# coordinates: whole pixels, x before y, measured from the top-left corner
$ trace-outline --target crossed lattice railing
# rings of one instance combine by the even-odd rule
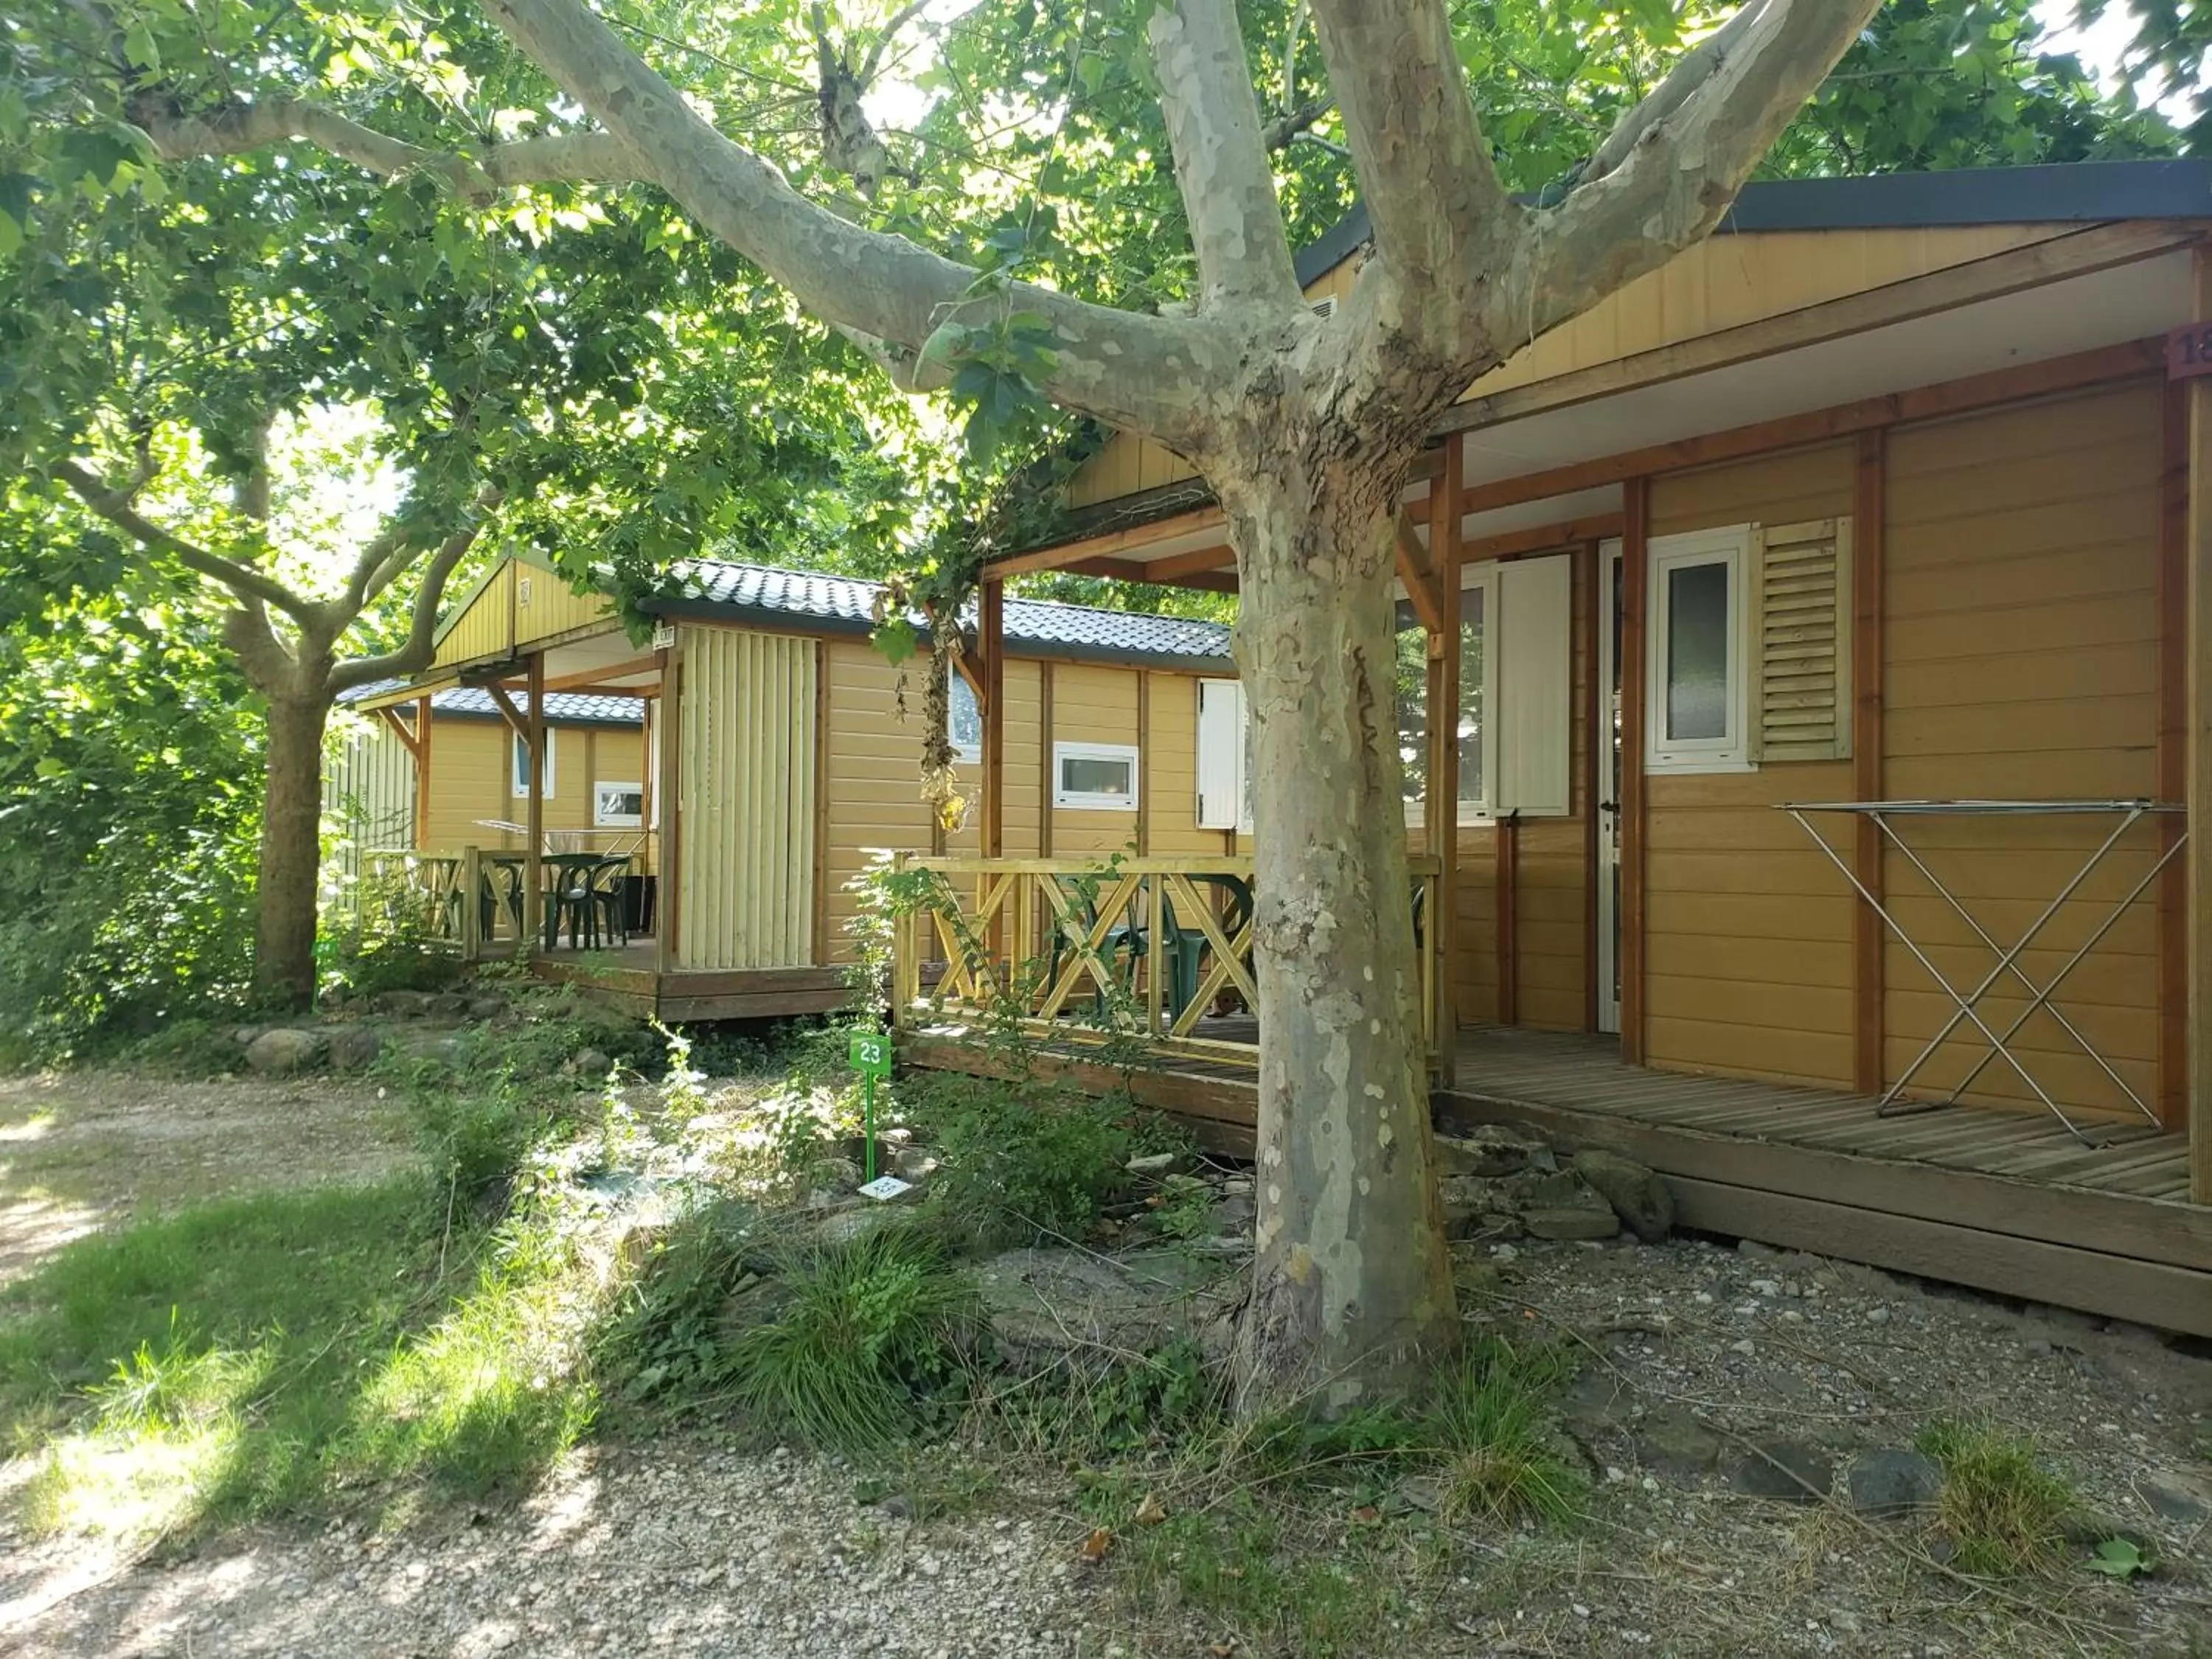
[[[1012,1024],[1030,1036],[1092,1043],[1133,1036],[1161,1054],[1248,1065],[1257,1063],[1256,993],[1253,973],[1253,860],[1248,857],[1121,857],[1107,860],[930,857],[902,854],[897,867],[927,878],[895,925],[892,996],[895,1023],[905,1027],[975,1018]],[[1436,1062],[1440,963],[1436,947],[1437,865],[1433,859],[1412,859],[1409,890],[1425,1051]]]

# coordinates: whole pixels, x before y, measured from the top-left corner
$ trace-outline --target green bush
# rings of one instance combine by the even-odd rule
[[[1127,1099],[1097,1098],[1030,1085],[1011,1085],[948,1073],[932,1073],[901,1080],[898,1103],[907,1121],[930,1147],[940,1165],[932,1181],[934,1200],[996,1238],[1080,1237],[1105,1204],[1128,1187],[1127,1165],[1131,1157],[1180,1145],[1179,1133],[1155,1116],[1138,1112]]]
[[[819,1243],[784,1258],[779,1277],[787,1300],[771,1317],[735,1334],[726,1350],[731,1395],[738,1405],[813,1444],[845,1449],[879,1449],[917,1431],[932,1404],[956,1389],[980,1322],[980,1303],[972,1285],[957,1272],[942,1237],[926,1228],[890,1222],[850,1239]]]
[[[758,1231],[759,1212],[751,1204],[725,1199],[689,1212],[665,1229],[623,1301],[611,1314],[591,1344],[593,1367],[609,1398],[635,1406],[648,1403],[676,1408],[713,1398],[726,1389],[732,1365],[726,1340],[730,1300],[735,1292],[773,1266]]]

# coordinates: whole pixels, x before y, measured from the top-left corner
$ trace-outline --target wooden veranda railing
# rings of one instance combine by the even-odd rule
[[[455,946],[464,960],[475,961],[491,949],[519,950],[522,927],[521,884],[527,855],[518,851],[467,847],[453,853],[410,849],[373,849],[363,854],[379,902],[408,915],[428,936]]]
[[[908,901],[895,921],[891,991],[894,1024],[903,1028],[969,1022],[1010,1024],[1033,1038],[1092,1044],[1133,1039],[1159,1055],[1249,1066],[1257,1064],[1256,988],[1253,978],[1252,859],[1235,856],[995,859],[898,855],[895,867],[909,876]],[[1432,1070],[1439,1064],[1438,1018],[1441,963],[1435,942],[1439,866],[1434,858],[1413,857],[1408,874],[1424,1046]]]

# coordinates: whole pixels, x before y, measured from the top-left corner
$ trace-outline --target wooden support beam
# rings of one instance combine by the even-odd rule
[[[1496,963],[1498,976],[1498,1016],[1501,1025],[1518,1024],[1517,988],[1518,952],[1517,927],[1518,853],[1518,813],[1508,812],[1496,825]]]
[[[1585,763],[1581,785],[1583,790],[1584,1030],[1594,1034],[1600,1030],[1601,1006],[1606,988],[1600,984],[1600,802],[1607,781],[1607,766],[1610,752],[1609,687],[1600,676],[1605,653],[1604,632],[1610,625],[1612,592],[1607,580],[1608,569],[1601,542],[1594,539],[1577,550],[1574,568],[1580,592],[1585,596],[1584,635],[1582,646],[1586,693],[1581,717],[1585,735]]]
[[[982,720],[982,796],[980,832],[981,851],[987,857],[1000,857],[1004,852],[1006,780],[1005,726],[1005,589],[1003,581],[990,578],[982,582],[979,604],[978,632],[983,660],[982,684],[978,688],[978,701]]]
[[[1206,505],[1138,526],[1100,533],[990,562],[988,574],[996,579],[1042,571],[1067,568],[1093,558],[1109,557],[1166,539],[1222,529],[1226,518],[1218,505]]]
[[[1401,507],[1395,519],[1397,572],[1416,615],[1432,638],[1443,636],[1446,629],[1439,582],[1428,550],[1421,545],[1408,514]]]
[[[830,653],[827,641],[817,638],[814,646],[815,690],[811,763],[813,771],[811,931],[815,965],[828,966],[833,950],[829,921],[830,860],[831,716]],[[987,715],[986,738],[988,766],[989,730]]]
[[[1048,660],[1040,664],[1038,840],[1037,853],[1040,858],[1051,858],[1054,847],[1054,664]]]
[[[2189,842],[2183,857],[2189,875],[2186,911],[2186,1060],[2192,1200],[2212,1204],[2212,378],[2198,377],[2189,381],[2188,495],[2185,551],[2185,769]],[[2200,246],[2193,258],[2194,318],[2212,324],[2212,251]]]
[[[1137,807],[1135,830],[1135,848],[1139,858],[1150,854],[1150,828],[1152,817],[1152,751],[1151,716],[1152,676],[1150,671],[1139,667],[1136,678],[1136,738],[1138,750]]]
[[[1983,374],[1701,435],[1472,486],[1464,492],[1464,510],[1471,514],[1655,474],[1836,440],[1873,428],[1946,416],[2160,371],[2164,362],[2164,337],[2160,336],[1986,373]]]
[[[1883,581],[1886,508],[1886,433],[1875,428],[1859,434],[1855,476],[1852,545],[1853,768],[1855,797],[1863,801],[1880,800],[1884,795]],[[1885,927],[1871,908],[1863,901],[1853,904],[1854,1009],[1854,1088],[1861,1094],[1879,1094],[1884,1086]],[[1878,897],[1884,892],[1882,842],[1876,823],[1863,815],[1854,815],[1853,867],[1860,883]]]
[[[525,870],[524,938],[519,947],[520,958],[526,962],[539,947],[544,927],[543,841],[545,738],[544,682],[544,655],[540,652],[529,658],[529,704],[526,737],[529,766]],[[514,713],[502,689],[494,687],[494,696],[511,720]],[[465,894],[465,903],[475,903],[474,891]]]
[[[1917,318],[2154,257],[2190,243],[2198,234],[2195,225],[2138,220],[2095,226],[1937,270],[1467,400],[1455,405],[1441,421],[1447,430],[1483,428],[1902,323]]]
[[[682,830],[681,789],[684,738],[682,634],[679,629],[677,644],[661,652],[660,757],[659,787],[661,802],[659,872],[656,889],[656,969],[663,975],[672,972],[680,961]]]
[[[410,755],[415,758],[419,765],[422,754],[422,745],[416,734],[398,714],[396,707],[387,705],[374,711],[376,718],[389,728]]]
[[[1490,559],[1508,559],[1529,554],[1549,553],[1573,545],[1620,536],[1624,520],[1619,512],[1589,516],[1466,541],[1461,548],[1464,558],[1469,562]]]
[[[2170,381],[2165,388],[2161,408],[2160,528],[2158,582],[2159,657],[2156,793],[2164,801],[2184,801],[2188,789],[2187,741],[2189,517],[2191,497],[2191,392],[2188,381]],[[2185,1131],[2188,1122],[2188,862],[2176,856],[2161,872],[2156,899],[2157,1021],[2155,1108],[2166,1128]],[[2166,814],[2159,819],[2159,851],[2167,853],[2184,830],[2185,819]]]
[[[414,802],[414,843],[418,851],[429,848],[434,723],[432,696],[426,694],[416,701],[417,743]]]
[[[546,678],[544,688],[548,692],[588,689],[603,695],[643,695],[648,688],[613,687],[605,683],[656,670],[659,661],[658,653],[647,653],[626,660],[572,672],[566,675]]]
[[[1151,573],[1149,580],[1173,584],[1182,582],[1190,577],[1232,567],[1236,560],[1233,550],[1224,543],[1145,562],[1141,568]]]
[[[534,697],[531,714],[527,716],[514,702],[507,687],[500,683],[493,682],[485,686],[498,712],[511,731],[523,738],[533,759],[538,752],[538,747],[531,735],[532,722],[538,715]],[[542,658],[533,657],[532,660],[533,667],[542,665]]]
[[[1644,769],[1648,603],[1648,481],[1639,477],[1626,481],[1622,545],[1621,700],[1620,836],[1618,970],[1620,981],[1621,1054],[1627,1064],[1642,1064],[1645,1057],[1645,777]]]

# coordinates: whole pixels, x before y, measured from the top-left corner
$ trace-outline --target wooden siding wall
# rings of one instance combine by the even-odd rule
[[[1650,775],[1646,799],[1645,1031],[1650,1064],[1846,1088],[1852,1083],[1853,976],[1851,922],[1854,899],[1843,878],[1775,805],[1786,800],[1848,800],[1853,793],[1850,762],[1775,763],[1746,774]],[[1753,522],[1781,523],[1851,514],[1856,451],[1838,444],[1657,478],[1650,485],[1652,536]],[[1847,848],[1848,824],[1826,825]]]
[[[612,606],[606,594],[596,592],[577,592],[566,580],[549,569],[524,560],[515,565],[514,643],[518,647],[599,622],[611,615]]]
[[[688,627],[678,629],[682,681],[676,726],[680,736],[678,966],[690,969],[757,969],[811,965],[813,961],[816,648],[813,639],[721,629]]]
[[[522,823],[527,801],[511,793],[510,730],[500,719],[434,718],[430,764],[430,810],[426,848],[455,852],[465,847],[518,848],[525,844],[522,835],[483,827],[482,819]],[[544,823],[548,830],[581,830],[592,828],[592,787],[597,781],[642,781],[644,767],[642,732],[636,728],[553,726],[547,727],[554,754],[554,794],[544,802]],[[617,844],[635,831],[606,830],[600,838]]]
[[[612,615],[611,601],[598,592],[576,592],[563,577],[534,561],[507,558],[495,567],[484,584],[469,599],[436,647],[433,665],[446,666],[507,656],[522,646],[601,622]]]
[[[339,905],[349,908],[367,851],[410,848],[414,843],[416,763],[406,744],[381,717],[351,723],[337,737],[327,754],[322,799],[324,832],[335,838],[335,872],[341,884]]]
[[[433,659],[435,667],[502,654],[512,647],[514,562],[505,560],[492,571],[490,578],[471,599],[438,644]]]
[[[2160,398],[2155,384],[2141,383],[1892,433],[1887,459],[1885,795],[2136,799],[2157,793]],[[2021,934],[2114,824],[2109,817],[1936,821],[1918,827],[1911,842],[2005,945]],[[2157,933],[2154,887],[2065,982],[2060,1000],[2069,1016],[2147,1101],[2156,1102]],[[2157,831],[2142,824],[2020,963],[2039,983],[2046,982],[2148,866]],[[1978,983],[1993,963],[1909,863],[1892,852],[1883,871],[1898,915],[1948,979]],[[1885,957],[1885,1077],[1894,1079],[1948,1016],[1952,1003],[1894,939]],[[2130,1110],[2118,1090],[2045,1014],[2038,1014],[2013,1042],[2063,1104]],[[1954,1036],[1923,1074],[1948,1089],[1986,1049]],[[2000,1060],[1981,1073],[1974,1093],[1986,1100],[2033,1101],[2016,1073]],[[2025,1006],[2025,994],[1991,994],[1982,1008],[2001,1033]]]
[[[1011,655],[1006,664],[1004,856],[1103,856],[1134,847],[1140,813],[1152,851],[1200,853],[1229,851],[1231,837],[1196,828],[1196,677],[1176,671],[1147,670],[1148,731],[1138,730],[1138,670],[1115,665],[1040,661]],[[968,823],[950,836],[934,830],[917,778],[920,699],[926,659],[909,665],[907,696],[915,712],[903,725],[896,714],[898,672],[864,641],[834,641],[828,645],[829,698],[827,924],[831,961],[849,962],[856,953],[848,930],[858,907],[848,884],[885,851],[980,853],[981,768],[963,764],[958,775],[972,801]],[[1144,775],[1138,813],[1051,809],[1046,784],[1048,744],[1054,739],[1138,745]],[[1053,733],[1042,731],[1044,679],[1052,676]],[[1048,814],[1051,837],[1048,849],[1040,841]]]
[[[1565,817],[1523,818],[1517,828],[1514,926],[1517,1024],[1545,1030],[1582,1030],[1589,1025],[1588,975],[1587,822],[1590,812],[1588,702],[1594,665],[1589,659],[1589,621],[1594,562],[1586,548],[1549,549],[1572,556],[1571,813]],[[1468,826],[1460,829],[1455,933],[1452,941],[1455,1018],[1463,1023],[1491,1022],[1500,1017],[1498,861],[1500,830]],[[1416,830],[1408,842],[1418,847],[1423,839]]]

